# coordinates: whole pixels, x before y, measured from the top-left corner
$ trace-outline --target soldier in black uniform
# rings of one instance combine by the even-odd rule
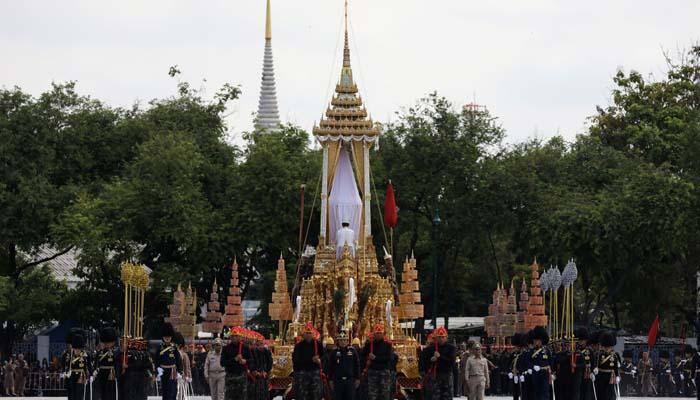
[[[597,396],[597,400],[610,400],[617,399],[617,390],[620,380],[620,371],[621,361],[619,356],[613,349],[616,344],[616,338],[614,334],[610,332],[605,332],[600,335],[600,344],[602,348],[598,351],[596,372]]]
[[[571,399],[573,396],[573,389],[574,371],[572,371],[572,351],[571,353],[570,343],[564,341],[554,344],[552,348],[557,352],[554,355],[553,365],[555,378],[554,385],[555,397],[559,399]]]
[[[392,395],[390,365],[393,352],[392,344],[384,339],[384,325],[378,324],[374,329],[373,338],[364,345],[362,357],[366,362],[368,400],[389,400]]]
[[[657,374],[658,390],[658,395],[666,397],[671,395],[673,391],[673,383],[672,385],[673,378],[671,369],[671,365],[669,359],[669,352],[666,350],[661,350],[659,354],[659,360],[655,369]]]
[[[70,364],[72,353],[72,340],[76,333],[82,332],[76,328],[71,328],[66,335],[65,340],[66,348],[61,355],[60,358],[61,378],[65,381],[64,386],[66,390],[66,397],[71,398],[70,387],[67,383],[68,378],[70,374]]]
[[[163,400],[175,400],[177,396],[177,379],[182,376],[183,366],[179,350],[172,340],[175,335],[174,327],[169,323],[165,323],[162,328],[162,343],[158,352],[156,366],[157,364],[158,375],[162,384],[162,396]]]
[[[120,398],[131,400],[147,400],[148,394],[148,390],[155,379],[154,370],[154,365],[151,356],[148,351],[148,342],[144,339],[128,339],[126,349],[122,348],[116,357],[118,365],[118,373],[119,392]]]
[[[93,394],[95,399],[102,400],[115,400],[119,397],[117,393],[118,388],[117,379],[117,355],[115,345],[117,338],[117,334],[115,328],[103,328],[100,333],[101,348],[97,351],[95,359],[96,375]]]
[[[621,378],[620,387],[621,395],[628,396],[632,394],[634,389],[634,385],[636,372],[636,367],[632,361],[633,351],[628,349],[623,351],[623,358],[622,365],[620,369]]]
[[[685,397],[691,397],[695,388],[693,368],[693,357],[695,353],[695,349],[691,346],[685,346],[685,358],[681,361],[680,365],[681,375],[681,380],[683,384],[683,388],[682,395]]]
[[[68,400],[82,400],[89,397],[88,393],[89,389],[88,385],[91,383],[93,370],[92,365],[92,361],[88,353],[84,350],[85,340],[83,336],[79,334],[75,334],[72,338],[71,348],[72,346],[67,383],[69,395]]]
[[[521,397],[522,387],[522,383],[519,376],[523,375],[524,370],[519,369],[523,366],[523,360],[522,360],[524,352],[523,347],[523,335],[519,333],[515,333],[511,339],[511,345],[515,348],[511,355],[508,377],[510,382],[512,383],[512,388],[513,400],[519,400]]]
[[[330,381],[334,400],[355,400],[355,392],[360,383],[360,361],[358,353],[353,347],[349,346],[348,336],[348,332],[344,330],[338,334],[336,340],[338,347],[333,351],[329,353],[329,360],[327,373]]]
[[[593,400],[597,399],[597,393],[599,390],[599,381],[596,381],[595,373],[593,373],[597,365],[600,344],[599,343],[601,332],[599,331],[595,331],[590,334],[588,344],[587,351],[591,358],[589,368],[589,372],[584,375],[584,386],[587,390],[585,394],[584,400]]]
[[[589,379],[591,358],[590,353],[587,347],[588,336],[588,330],[583,327],[574,330],[574,336],[576,341],[576,345],[573,356],[570,395],[572,400],[584,400],[586,391],[591,391],[591,384]]]
[[[532,332],[533,348],[529,357],[530,367],[527,372],[531,371],[533,394],[533,400],[549,400],[550,394],[550,388],[553,380],[551,371],[553,362],[551,353],[547,347],[549,341],[549,337],[546,330],[542,325],[534,328]]]
[[[694,353],[691,360],[691,366],[693,383],[695,388],[697,400],[700,400],[700,390],[697,386],[700,382],[700,346]]]
[[[249,347],[243,343],[242,332],[238,326],[231,330],[231,340],[222,350],[220,363],[224,368],[226,373],[225,380],[225,400],[248,400],[249,398],[247,391],[247,382],[248,362],[252,357]]]

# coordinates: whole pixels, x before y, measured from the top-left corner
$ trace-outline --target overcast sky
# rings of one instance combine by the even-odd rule
[[[586,118],[594,113],[595,106],[608,104],[613,75],[619,67],[661,76],[666,68],[661,49],[675,52],[700,39],[700,2],[696,0],[660,1],[588,0],[584,1],[510,0],[350,0],[352,61],[359,87],[375,120],[390,121],[396,111],[434,90],[460,105],[476,100],[500,119],[512,144],[532,136],[547,137],[559,133],[570,139],[585,129]],[[178,65],[184,78],[211,95],[226,81],[243,86],[242,98],[231,107],[230,129],[234,135],[252,127],[252,113],[256,111],[263,53],[265,0],[208,0],[204,1],[148,0],[101,1],[97,0],[0,0],[0,86],[19,86],[35,95],[47,89],[52,81],[77,80],[79,91],[120,107],[174,94],[175,82],[166,74],[170,65]],[[281,119],[309,129],[318,120],[331,94],[331,85],[338,77],[341,58],[342,0],[272,0],[274,57]]]

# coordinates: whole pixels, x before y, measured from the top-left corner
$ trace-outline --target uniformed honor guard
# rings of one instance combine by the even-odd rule
[[[120,398],[131,400],[147,400],[149,390],[151,383],[155,383],[154,366],[150,353],[148,351],[148,341],[144,339],[133,339],[127,338],[122,344],[127,348],[122,348],[116,357],[119,364],[119,371],[118,378]]]
[[[365,345],[363,349],[363,359],[365,363],[365,370],[367,375],[368,395],[368,400],[390,400],[393,393],[391,386],[390,364],[393,351],[392,345],[384,339],[385,330],[383,324],[379,324],[374,327],[373,336]]]
[[[431,366],[434,370],[434,381],[431,386],[432,393],[429,398],[433,400],[450,400],[454,397],[453,378],[453,370],[455,366],[456,352],[456,347],[451,343],[447,342],[448,331],[443,327],[438,327],[433,334],[434,343],[431,349],[430,358]]]
[[[321,371],[323,354],[323,347],[316,337],[316,330],[310,322],[304,326],[302,340],[296,344],[293,350],[292,356],[296,395],[296,399],[301,400],[321,400],[323,392],[322,372]]]
[[[553,378],[551,373],[552,361],[552,357],[547,345],[549,341],[549,337],[546,330],[542,325],[534,328],[532,332],[533,348],[529,358],[529,364],[528,373],[531,374],[533,398],[535,400],[549,400],[550,394],[550,389],[553,383]]]
[[[356,391],[360,383],[360,362],[358,352],[351,346],[349,346],[349,339],[347,330],[342,330],[336,337],[337,348],[333,351],[329,353],[329,360],[327,372],[329,378],[334,400],[354,400]]]
[[[100,338],[101,348],[97,351],[95,359],[96,374],[93,395],[95,399],[102,400],[114,400],[118,399],[117,364],[117,357],[115,345],[117,338],[117,334],[115,328],[105,328],[100,331]]]
[[[176,334],[173,327],[170,323],[165,323],[162,328],[162,343],[157,356],[157,365],[158,377],[161,381],[162,391],[162,396],[163,400],[176,400],[177,396],[177,381],[181,376],[183,369],[182,360],[178,349],[172,339]]]
[[[693,384],[695,388],[696,392],[696,396],[697,400],[700,400],[700,390],[697,386],[700,381],[700,345],[694,353],[691,360],[691,365]]]
[[[67,383],[68,378],[70,374],[70,363],[72,355],[72,340],[74,336],[78,329],[72,328],[67,332],[65,339],[66,348],[60,356],[61,379],[65,381],[64,386],[66,390],[66,396],[71,399],[70,387]]]
[[[621,376],[620,389],[622,396],[629,396],[633,391],[636,372],[636,368],[632,361],[633,351],[628,349],[623,351],[623,359],[622,364],[620,370]]]
[[[592,388],[590,379],[591,367],[591,355],[587,345],[589,336],[586,328],[583,327],[575,329],[574,334],[576,345],[574,352],[572,365],[573,371],[571,378],[571,387],[570,392],[572,400],[587,400],[586,394],[592,392]]]
[[[426,346],[420,350],[418,357],[418,362],[419,372],[422,378],[422,395],[424,399],[429,399],[432,392],[433,392],[432,387],[434,380],[435,371],[432,367],[433,365],[430,360],[433,356],[434,350],[433,334],[431,333],[427,335]]]
[[[681,375],[681,380],[683,383],[683,396],[687,397],[691,397],[695,389],[695,379],[693,371],[693,357],[696,352],[692,346],[686,345],[685,350],[685,357],[682,362]]]
[[[639,389],[639,393],[643,398],[656,393],[652,379],[653,373],[653,368],[652,361],[649,355],[649,352],[643,352],[642,356],[638,362],[637,369],[639,376],[639,380],[638,385]]]
[[[90,397],[89,390],[93,379],[92,374],[92,361],[88,353],[84,350],[85,340],[82,335],[76,333],[72,338],[70,364],[67,382],[69,396],[69,400],[83,400]]]
[[[616,338],[614,334],[610,332],[605,332],[600,335],[600,343],[601,347],[597,359],[596,367],[594,371],[596,375],[597,389],[597,400],[612,400],[618,398],[620,377],[620,371],[621,361],[619,356],[613,349],[616,344]]]
[[[511,345],[514,349],[511,355],[509,366],[508,378],[512,386],[511,392],[513,396],[513,400],[520,400],[521,396],[522,382],[519,380],[524,371],[520,369],[522,363],[521,359],[523,355],[523,338],[521,333],[515,333],[511,338]]]
[[[658,394],[665,397],[671,395],[673,391],[673,378],[671,369],[671,365],[669,360],[670,356],[668,350],[661,350],[659,354],[659,361],[655,369],[657,374],[658,390]]]

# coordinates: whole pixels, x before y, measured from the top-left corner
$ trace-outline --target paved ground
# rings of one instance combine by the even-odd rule
[[[624,397],[621,399],[630,400],[640,400],[645,399],[662,400],[692,400],[692,398],[681,398],[677,397],[673,398],[640,398]],[[27,399],[36,400],[60,400],[67,399],[64,397],[26,397]],[[494,400],[512,400],[512,397],[488,397],[487,395],[487,399]],[[210,397],[191,397],[190,400],[210,400]],[[0,399],[22,399],[19,397],[0,397]],[[161,397],[149,397],[149,400],[159,400]],[[456,398],[459,400],[466,400],[466,396],[461,398]],[[279,400],[279,397],[272,400]]]

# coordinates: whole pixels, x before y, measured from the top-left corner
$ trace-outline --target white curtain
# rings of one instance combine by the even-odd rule
[[[331,243],[336,243],[336,233],[342,226],[344,220],[350,223],[350,228],[355,232],[355,242],[358,238],[361,218],[362,204],[355,178],[349,155],[344,146],[341,146],[338,162],[333,179],[331,192],[329,197],[330,225],[330,237]]]

